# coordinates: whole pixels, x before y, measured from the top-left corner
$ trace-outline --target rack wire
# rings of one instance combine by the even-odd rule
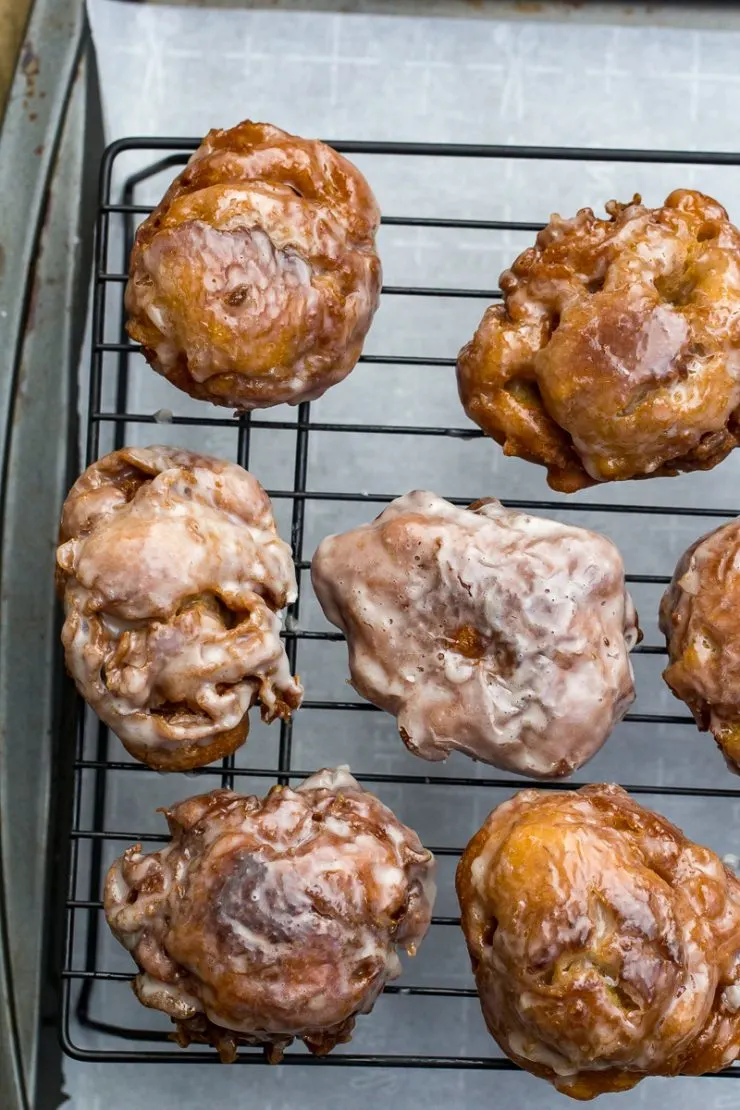
[[[75,747],[71,828],[65,829],[69,842],[69,872],[62,982],[61,1041],[66,1053],[85,1061],[218,1063],[217,1053],[209,1050],[172,1050],[165,1032],[144,1028],[128,1028],[98,1020],[92,1013],[92,1000],[98,983],[120,983],[122,990],[133,975],[100,967],[102,918],[103,844],[163,843],[165,836],[105,828],[106,796],[110,776],[152,774],[144,765],[115,759],[106,727],[92,720],[80,702]],[[157,414],[128,411],[130,356],[139,348],[125,336],[123,290],[136,221],[152,209],[135,201],[137,187],[157,174],[182,167],[201,140],[169,138],[119,140],[107,149],[102,160],[94,274],[89,399],[86,429],[87,464],[99,457],[101,427],[112,426],[114,449],[125,445],[127,425],[157,423]],[[434,437],[473,439],[483,434],[469,427],[324,422],[312,420],[310,402],[299,404],[295,418],[270,420],[252,416],[171,416],[172,425],[236,429],[236,461],[248,468],[252,433],[260,428],[294,433],[293,488],[268,490],[274,501],[288,501],[291,507],[290,539],[299,583],[299,599],[290,607],[284,635],[292,672],[299,671],[302,643],[343,640],[341,633],[301,627],[302,582],[310,565],[304,551],[306,507],[311,501],[362,502],[371,506],[391,501],[398,493],[318,491],[310,488],[308,469],[309,437],[321,433]],[[726,152],[711,153],[386,142],[332,142],[344,154],[503,160],[665,164],[738,167],[740,155]],[[286,1054],[284,1065],[516,1069],[508,1059],[487,1055],[375,1054],[344,1051],[319,1059],[293,1049]],[[737,515],[737,508],[633,505],[546,499],[503,500],[508,506],[537,512],[564,511],[668,515],[720,521]],[[525,781],[510,777],[429,775],[423,765],[418,773],[368,773],[355,776],[372,787],[388,783],[430,787],[466,787],[491,791],[491,809],[500,798],[499,791],[534,785],[543,790],[564,788],[562,783]],[[190,773],[194,776],[220,774],[222,785],[238,788],[240,780],[253,779],[286,784],[304,778],[316,769],[296,767],[293,756],[293,723],[281,722],[276,767],[237,767],[232,755],[219,765]],[[381,221],[388,226],[445,228],[489,232],[536,232],[541,222],[389,215]],[[622,783],[633,794],[740,800],[740,789],[734,786],[654,785]],[[487,301],[502,297],[499,290],[400,285],[383,287],[383,297],[474,298]],[[431,999],[475,997],[475,989],[437,985],[388,986],[386,995],[420,995]],[[364,354],[359,361],[370,364],[454,368],[454,358]],[[113,200],[114,170],[121,155],[132,151],[146,157],[146,167],[124,179],[119,200]],[[688,713],[631,713],[625,720],[640,724],[696,727]],[[369,704],[335,699],[311,700],[310,693],[301,710],[378,711]],[[111,220],[123,224],[121,271],[109,270]],[[661,587],[669,582],[669,574],[628,574],[627,582]],[[110,364],[114,355],[114,408],[104,408],[104,380]],[[100,1048],[76,1043],[73,1024],[100,1036]],[[84,776],[92,776],[89,820],[83,821]],[[457,857],[461,846],[429,845],[437,856]],[[259,1050],[241,1050],[238,1063],[263,1063]],[[634,649],[637,656],[664,655],[661,646],[644,644]],[[436,915],[433,926],[458,928],[458,917]],[[116,342],[105,339],[112,311],[120,334]],[[449,497],[457,504],[468,504],[475,497]],[[732,1067],[718,1074],[738,1077],[740,1069]],[[119,291],[112,302],[109,289]]]

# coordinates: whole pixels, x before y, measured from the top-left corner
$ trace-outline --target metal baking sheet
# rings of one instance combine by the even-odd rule
[[[380,139],[732,150],[740,111],[737,32],[576,24],[156,7],[90,0],[90,16],[98,57],[108,139],[133,134],[197,134],[248,116],[328,139]],[[155,1099],[164,1110],[247,1098],[270,1110],[292,1105],[363,1108],[383,1097],[407,1108],[492,1105],[541,1110],[570,1103],[542,1083],[522,1074],[351,1069],[145,1067],[67,1062],[65,1083],[74,1108],[120,1110]],[[694,185],[714,194],[740,219],[740,171],[727,168],[678,169],[663,166],[503,163],[359,158],[387,215],[420,214],[535,220],[639,192],[656,204],[676,185]],[[313,437],[309,461],[310,488],[400,492],[423,485],[445,495],[548,497],[543,471],[503,456],[486,441],[437,440],[427,444],[397,436],[383,451],[372,437],[335,440]],[[388,284],[491,286],[529,236],[385,227],[379,240]],[[314,419],[464,426],[450,369],[361,367],[314,406]],[[634,782],[723,784],[728,774],[710,741],[688,729],[680,744],[658,730],[649,736],[623,725],[586,771],[590,779],[629,778]],[[452,356],[472,332],[486,302],[387,299],[368,339],[367,352]],[[391,1051],[402,1027],[419,1052],[448,1041],[449,1052],[484,1053],[490,1045],[475,1000],[445,1008],[393,1007],[397,1000],[382,1000],[372,1017],[358,1021],[356,1051]],[[391,718],[356,713],[344,728],[319,714],[306,714],[296,734],[302,766],[348,759],[358,768],[420,766],[400,745]],[[696,533],[696,523],[663,516],[637,528],[635,520],[584,512],[568,518],[607,530],[619,542],[632,573],[664,573]],[[642,504],[739,505],[740,456],[710,474],[586,491],[579,499]],[[156,831],[155,807],[199,788],[193,778],[150,776],[119,776],[109,804],[107,827]],[[603,1097],[598,1106],[651,1107],[670,1097],[675,1107],[728,1107],[738,1099],[733,1083],[714,1080],[646,1081],[628,1095]],[[739,851],[740,804],[677,799],[662,811],[722,853]],[[133,374],[132,411],[189,413],[194,404],[141,364]],[[267,486],[291,487],[292,443],[268,433],[255,437],[251,466]],[[346,676],[341,645],[327,645],[301,670],[315,697],[336,696]],[[368,516],[368,506],[344,507],[318,502],[307,523],[307,558],[321,536]],[[447,841],[464,841],[484,818],[488,803],[478,790],[445,807]],[[395,792],[385,798],[429,840],[439,817],[431,794]],[[660,658],[638,663],[640,706],[670,713],[677,707],[659,680]],[[96,1007],[100,1016],[136,1024],[137,1008],[119,984],[101,986]],[[232,450],[217,432],[159,426],[158,437],[218,452]],[[659,591],[645,587],[636,592],[648,642],[658,643],[655,619]],[[447,933],[451,976],[466,974],[462,937]],[[251,763],[267,757],[276,738],[256,729]],[[436,950],[408,971],[416,983],[447,953]],[[136,199],[155,202],[166,185],[166,175],[145,184]],[[107,967],[126,970],[126,955],[110,941]],[[131,426],[134,442],[151,441],[151,427]],[[310,602],[302,615],[308,628],[322,619]],[[451,757],[449,773],[470,768],[459,755]],[[453,912],[451,890],[444,891],[439,912]],[[122,173],[139,167],[133,154]]]

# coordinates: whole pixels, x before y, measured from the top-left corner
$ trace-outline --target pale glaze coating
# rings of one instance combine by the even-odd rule
[[[634,802],[619,786],[593,785],[576,792],[547,794],[527,789],[495,809],[468,846],[457,869],[457,887],[463,926],[487,1026],[503,1051],[521,1067],[553,1083],[558,1090],[578,1100],[629,1089],[647,1075],[705,1074],[732,1064],[740,1049],[740,884],[712,851],[691,842],[672,824]]]
[[[281,638],[278,611],[297,597],[295,571],[289,547],[277,535],[269,498],[255,478],[236,464],[168,447],[128,448],[109,454],[88,468],[74,484],[64,504],[57,555],[57,585],[66,610],[62,636],[67,667],[83,697],[137,759],[160,769],[181,770],[201,766],[233,751],[247,739],[249,707],[259,701],[265,721],[287,716],[301,704],[302,687],[291,673]]]
[[[432,493],[416,491],[394,501],[375,521],[343,534],[326,538],[319,546],[312,562],[312,582],[324,613],[347,637],[352,685],[364,697],[397,717],[401,737],[412,752],[429,760],[442,760],[454,749],[507,770],[542,778],[565,776],[593,756],[635,698],[629,652],[639,638],[636,613],[625,587],[623,561],[611,541],[588,530],[506,509],[492,499],[461,509]]]
[[[685,702],[693,714],[700,729],[712,732],[731,770],[740,774],[740,520],[735,520],[700,538],[681,557],[670,585],[663,596],[660,609],[660,627],[667,640],[669,663],[663,677],[676,696]]]
[[[315,399],[350,372],[357,360],[380,298],[381,268],[373,243],[380,218],[376,200],[362,174],[336,151],[317,141],[300,139],[270,125],[246,121],[228,130],[211,130],[157,208],[137,230],[126,294],[128,330],[154,368],[190,395],[242,411]]]
[[[369,1013],[385,984],[400,973],[399,946],[412,955],[428,929],[435,895],[434,860],[413,831],[401,824],[390,810],[358,784],[345,767],[317,772],[295,790],[276,786],[262,799],[222,790],[191,798],[165,811],[172,838],[164,849],[146,856],[136,844],[110,867],[105,886],[105,916],[115,936],[130,952],[141,970],[132,985],[140,1001],[169,1015],[177,1025],[179,1044],[208,1043],[217,1047],[224,1063],[234,1059],[238,1044],[263,1045],[269,1060],[276,1061],[295,1036],[301,1038],[313,1054],[324,1054],[352,1037],[356,1014]]]
[[[549,485],[567,493],[595,483],[712,468],[740,443],[740,236],[721,204],[695,191],[675,190],[661,208],[648,209],[637,195],[630,204],[607,203],[608,219],[598,219],[588,207],[569,220],[555,214],[536,240],[499,279],[505,301],[487,310],[473,340],[459,352],[458,387],[466,413],[510,454],[547,466]]]

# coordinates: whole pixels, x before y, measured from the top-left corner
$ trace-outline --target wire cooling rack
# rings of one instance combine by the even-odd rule
[[[129,775],[133,791],[140,775],[154,774],[140,764],[125,761],[115,739],[80,703],[74,762],[74,788],[69,836],[69,875],[62,974],[62,1045],[69,1056],[86,1061],[207,1063],[219,1061],[211,1049],[174,1050],[163,1028],[154,1029],[151,1014],[139,1007],[141,1026],[131,1027],[95,1016],[95,993],[105,985],[126,992],[133,972],[108,970],[101,955],[105,928],[101,899],[106,844],[114,844],[116,855],[132,842],[162,843],[162,835],[106,828],[106,799],[112,776]],[[128,258],[136,223],[152,208],[135,202],[139,185],[166,171],[173,173],[186,162],[200,140],[151,138],[122,140],[108,147],[102,162],[95,263],[89,396],[86,430],[87,464],[101,454],[101,429],[106,429],[105,451],[123,446],[132,425],[157,423],[159,415],[129,410],[130,362],[137,347],[128,340],[124,327],[123,295]],[[237,421],[229,415],[166,416],[173,425],[234,429],[236,461],[248,468],[253,433],[261,428],[293,434],[293,488],[268,490],[276,504],[290,504],[290,537],[301,590],[287,617],[285,637],[292,671],[300,671],[311,641],[343,639],[334,631],[313,631],[300,625],[309,565],[304,550],[306,507],[311,501],[368,502],[367,518],[398,493],[312,491],[308,471],[309,439],[325,433],[429,437],[478,438],[477,429],[388,424],[320,422],[312,419],[310,402],[280,410],[278,420],[243,414]],[[740,165],[740,154],[366,142],[334,142],[335,149],[350,155],[557,162],[630,163],[734,167]],[[349,1065],[474,1069],[515,1069],[515,1065],[496,1054],[492,1041],[489,1055],[361,1053],[347,1049],[317,1060],[297,1048],[287,1052],[284,1064]],[[415,774],[373,773],[356,775],[372,789],[391,783],[419,787],[467,787],[487,790],[490,809],[515,787],[563,788],[561,783],[534,783],[486,773],[466,776],[432,773],[433,766],[414,760]],[[523,510],[595,513],[696,517],[695,535],[736,514],[736,508],[634,505],[546,499],[504,500],[506,504]],[[268,785],[299,781],[317,768],[295,766],[292,722],[282,722],[274,767],[235,766],[234,755],[215,767],[192,772],[192,793],[197,792],[199,776],[218,774],[224,786],[237,788],[248,779]],[[536,222],[387,215],[384,225],[486,232],[536,232],[543,224]],[[623,784],[634,794],[708,799],[740,799],[740,792],[728,774],[726,786]],[[475,298],[486,302],[501,296],[499,290],[385,285],[383,297]],[[446,998],[475,998],[472,987],[432,985],[387,986],[386,996],[426,996],[430,1008]],[[454,358],[365,354],[360,362],[404,366],[454,368]],[[695,727],[687,713],[650,713],[631,713],[625,720],[647,726]],[[316,710],[375,711],[369,704],[336,699],[312,700],[310,688],[301,714]],[[673,568],[667,565],[665,574],[628,574],[629,583],[663,588]],[[455,930],[455,944],[463,945],[456,916],[434,916],[432,926]],[[126,177],[121,171],[121,159],[133,152],[144,168]],[[461,846],[429,845],[439,858],[459,856]],[[260,1051],[242,1049],[238,1063],[263,1063]],[[639,657],[665,654],[659,645],[642,644],[634,652]],[[721,1075],[740,1076],[740,1069],[728,1068]],[[112,258],[112,245],[118,247],[119,265]],[[451,497],[459,505],[474,499]]]

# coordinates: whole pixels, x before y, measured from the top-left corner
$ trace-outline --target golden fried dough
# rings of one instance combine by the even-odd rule
[[[672,582],[663,597],[660,610],[660,626],[667,640],[670,661],[663,678],[677,697],[687,704],[701,730],[711,730],[731,770],[740,774],[740,520],[734,520],[696,541],[679,560]]]
[[[523,791],[494,810],[466,849],[457,871],[457,888],[464,930],[487,1026],[502,1049],[515,1062],[577,1100],[631,1088],[645,1076],[712,1073],[732,1063],[740,1051],[740,884],[712,851],[692,843],[671,823],[638,805],[619,786],[595,785],[573,792]]]
[[[629,653],[640,635],[619,552],[608,539],[585,529],[507,509],[495,500],[480,501],[469,508],[459,508],[432,493],[416,491],[393,501],[375,521],[321,542],[311,564],[313,586],[325,614],[347,637],[352,684],[359,694],[397,717],[400,735],[411,752],[431,760],[443,760],[454,750],[505,769],[539,778],[564,776],[593,756],[635,699]]]
[[[243,411],[315,399],[350,372],[357,361],[379,300],[382,269],[373,244],[380,217],[376,201],[362,174],[336,151],[317,141],[300,139],[272,126],[246,121],[229,130],[211,130],[159,205],[137,230],[126,294],[129,333],[154,368],[189,395]]]
[[[278,611],[297,596],[295,572],[290,550],[277,534],[268,496],[253,476],[235,464],[169,447],[127,448],[103,457],[79,477],[64,503],[57,560],[57,585],[66,610],[62,636],[67,667],[82,695],[135,758],[157,769],[184,770],[201,766],[236,750],[247,739],[249,707],[259,701],[265,721],[287,716],[301,704],[302,687],[292,675],[281,638]]]
[[[467,414],[509,454],[547,466],[550,487],[568,493],[596,483],[713,468],[740,442],[740,234],[717,201],[692,190],[675,190],[661,208],[648,209],[637,195],[630,204],[607,203],[608,219],[597,219],[588,207],[569,220],[556,215],[500,280],[504,302],[487,310],[473,340],[461,350],[458,363],[459,392]]]
[[[179,1044],[206,1043],[216,1046],[224,1063],[234,1059],[238,1044],[260,1045],[274,1062],[295,1036],[301,1038],[313,1054],[323,1055],[351,1038],[357,1014],[369,1013],[386,982],[400,974],[399,947],[413,954],[429,927],[435,893],[433,857],[391,811],[358,785],[346,768],[318,772],[295,790],[275,786],[264,799],[221,790],[185,800],[166,811],[172,839],[164,849],[145,856],[137,844],[111,866],[105,885],[105,916],[115,936],[130,951],[140,970],[133,985],[140,1002],[168,1014],[176,1024]]]

